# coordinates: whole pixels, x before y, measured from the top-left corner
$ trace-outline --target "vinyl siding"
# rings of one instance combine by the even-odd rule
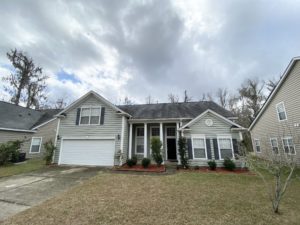
[[[37,129],[35,133],[31,133],[17,132],[0,131],[0,143],[4,143],[8,141],[19,140],[24,140],[24,141],[21,147],[21,152],[25,152],[27,158],[30,158],[43,157],[45,150],[43,144],[48,141],[52,140],[54,144],[54,141],[56,133],[58,119],[53,121]],[[32,137],[42,137],[42,141],[41,146],[40,153],[30,153],[30,150]]]
[[[293,140],[295,145],[296,152],[296,156],[297,164],[300,165],[300,127],[295,127],[294,123],[300,123],[300,63],[298,60],[295,64],[286,79],[273,97],[269,104],[264,111],[251,130],[252,139],[259,139],[261,143],[262,155],[266,149],[271,149],[270,138],[274,138],[277,137],[279,145],[279,149],[283,152],[281,136],[293,136]],[[276,104],[281,103],[279,102],[284,102],[285,110],[286,108],[287,120],[279,122],[276,109]]]
[[[225,122],[221,119],[209,112],[205,115],[199,120],[190,126],[190,130],[184,132],[184,136],[187,138],[191,138],[192,135],[196,134],[200,134],[205,136],[205,138],[210,139],[210,141],[212,160],[216,159],[215,158],[214,151],[213,139],[218,137],[218,135],[227,135],[232,137],[232,139],[237,139],[237,141],[240,141],[239,133],[231,131],[231,125]],[[207,162],[208,160],[192,159],[188,161],[190,161],[190,165],[193,166],[207,166]],[[213,125],[210,127],[205,124],[206,119],[210,119],[213,121]],[[218,166],[222,166],[223,160],[216,160],[216,162]],[[240,162],[236,162],[238,167],[239,165],[240,167]]]
[[[122,116],[117,114],[114,109],[102,102],[98,99],[91,95],[82,102],[77,104],[71,110],[66,113],[68,115],[64,118],[61,118],[60,126],[59,131],[59,136],[61,137],[57,142],[57,149],[55,153],[54,160],[55,163],[58,163],[61,144],[61,138],[68,137],[115,137],[115,154],[120,150],[120,140],[118,140],[117,135],[121,135],[122,123]],[[105,111],[104,124],[102,125],[76,125],[77,108],[84,107],[88,107],[90,106],[98,106],[105,107]],[[115,165],[118,165],[119,159],[115,157]],[[127,152],[127,149],[124,149],[124,152]],[[125,140],[124,145],[127,144]]]

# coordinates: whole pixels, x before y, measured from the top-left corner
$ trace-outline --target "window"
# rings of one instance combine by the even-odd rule
[[[276,107],[277,112],[279,121],[282,121],[287,119],[287,117],[285,107],[283,102],[281,102],[277,104]]]
[[[100,124],[100,116],[101,112],[100,107],[91,107],[87,108],[81,108],[80,120],[80,124],[83,125],[96,125]]]
[[[218,138],[218,142],[219,148],[220,159],[231,158],[233,158],[233,151],[231,137],[220,137],[222,138]]]
[[[32,140],[31,144],[30,153],[39,153],[40,151],[41,144],[42,142],[42,138],[33,137]]]
[[[279,153],[278,144],[277,138],[271,138],[270,140],[273,153],[276,154],[278,154]]]
[[[175,127],[167,127],[166,130],[166,135],[170,137],[172,137],[176,136],[176,131]]]
[[[160,128],[158,127],[151,127],[151,137],[159,137],[160,135]]]
[[[193,154],[194,159],[204,159],[208,158],[206,156],[206,149],[205,138],[195,137],[196,138],[192,138]]]
[[[136,130],[136,154],[143,154],[144,152],[144,128],[142,127],[137,127]]]
[[[293,140],[291,137],[286,137],[288,138],[283,138],[283,144],[284,152],[288,154],[296,154],[294,145]]]
[[[261,153],[260,140],[259,139],[255,139],[254,142],[255,149],[257,153]]]

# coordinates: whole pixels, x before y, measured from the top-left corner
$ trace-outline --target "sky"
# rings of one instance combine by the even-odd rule
[[[247,78],[258,78],[262,80],[279,79],[292,57],[300,56],[300,34],[299,23],[300,1],[273,0],[254,0],[250,1],[234,0],[219,1],[215,0],[138,0],[134,1],[120,0],[58,1],[18,0],[0,0],[0,78],[10,74],[12,67],[5,54],[11,49],[17,48],[32,57],[35,63],[43,68],[44,74],[49,75],[47,95],[50,102],[60,98],[70,101],[74,100],[90,90],[94,90],[115,104],[121,104],[125,96],[137,103],[145,103],[146,97],[150,95],[155,102],[167,102],[169,92],[182,97],[185,89],[195,102],[201,98],[203,93],[214,93],[219,88],[227,88],[232,94]],[[0,82],[0,97],[6,101],[10,98],[3,88],[4,82]]]

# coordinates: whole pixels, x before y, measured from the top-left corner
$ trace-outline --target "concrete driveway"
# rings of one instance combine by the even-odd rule
[[[84,181],[97,174],[102,169],[90,167],[54,167],[41,170],[0,179],[0,221],[38,204],[66,190],[71,187]]]

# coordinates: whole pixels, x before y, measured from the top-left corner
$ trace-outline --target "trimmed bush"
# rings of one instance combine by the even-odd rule
[[[194,170],[199,170],[201,168],[198,166],[194,166]]]
[[[148,168],[148,167],[150,164],[151,160],[148,158],[143,158],[142,161],[142,165],[144,168]]]
[[[161,150],[162,144],[159,138],[155,137],[154,136],[151,140],[151,146],[152,152],[152,156],[158,167],[159,166],[162,164],[163,160],[161,153]]]
[[[7,164],[10,161],[14,162],[18,162],[19,160],[19,150],[21,146],[22,141],[15,140],[17,141],[11,141],[6,143],[0,144],[0,166],[3,165]]]
[[[209,161],[207,162],[210,169],[211,170],[215,170],[217,166],[216,162],[213,160],[211,161]]]
[[[56,148],[53,143],[52,140],[49,141],[44,144],[45,151],[45,155],[44,158],[46,162],[46,165],[50,165],[52,161],[53,155]]]
[[[188,164],[187,147],[187,142],[185,137],[180,136],[178,142],[178,150],[180,157],[180,161],[183,168],[186,169],[188,168]]]
[[[138,160],[137,157],[138,156],[134,156],[132,157],[133,165],[136,165]]]
[[[230,159],[228,158],[226,158],[223,163],[225,169],[230,170],[228,171],[233,171],[236,167],[235,163]]]

